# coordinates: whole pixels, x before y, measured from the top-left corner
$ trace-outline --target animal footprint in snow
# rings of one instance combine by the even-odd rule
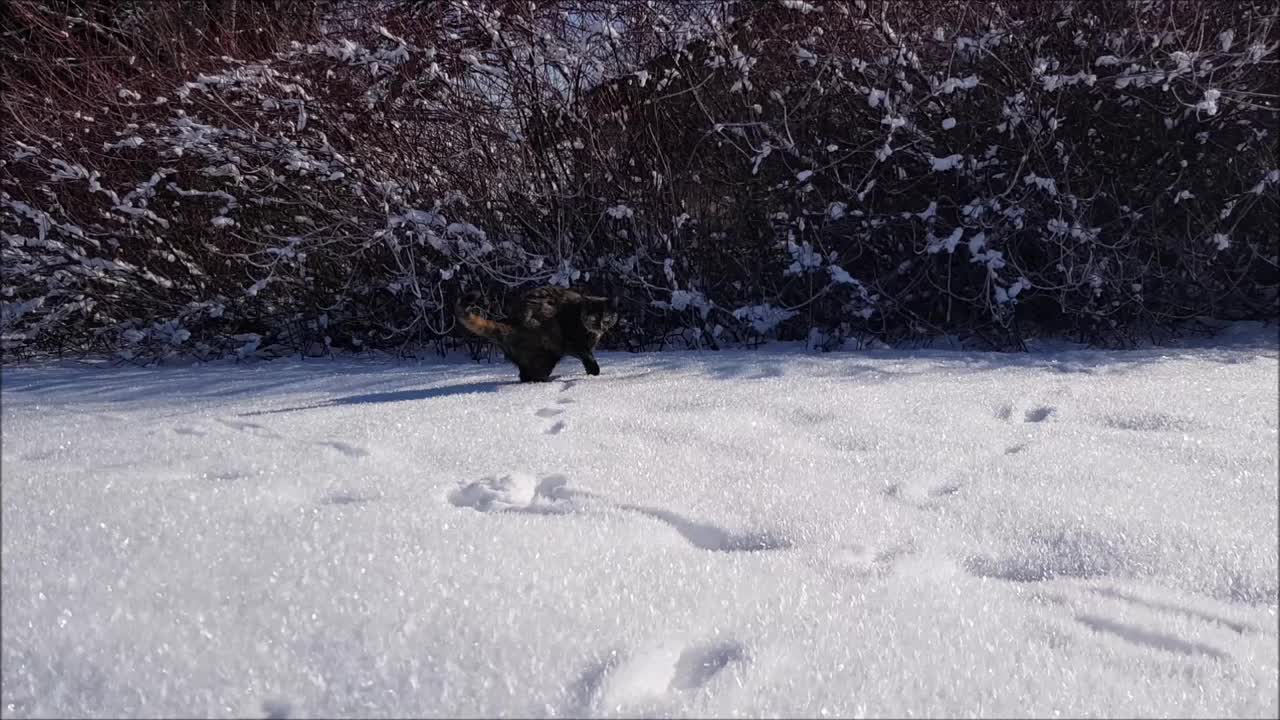
[[[931,487],[897,482],[887,485],[883,491],[885,496],[898,502],[922,509],[939,507],[941,501],[948,497],[956,494],[963,488],[963,484],[957,481],[947,481]]]
[[[561,715],[565,717],[584,717],[590,714],[592,708],[599,705],[602,691],[609,672],[613,670],[621,660],[621,655],[616,651],[611,651],[602,659],[591,662],[572,684],[566,688],[568,702]]]
[[[687,646],[676,643],[665,643],[645,648],[624,658],[614,654],[604,662],[592,663],[571,689],[569,715],[582,715],[594,708],[613,711],[634,712],[666,705],[677,699],[680,694],[702,690],[726,671],[739,672],[750,662],[744,646],[737,642],[721,640]]]
[[[830,556],[831,563],[856,575],[881,575],[891,571],[895,563],[902,557],[914,551],[910,544],[904,544],[884,549],[879,549],[863,545],[855,544],[838,547]]]
[[[963,488],[962,483],[950,481],[929,489],[927,492],[928,498],[939,498],[956,494]]]
[[[1053,415],[1057,410],[1051,406],[1040,406],[1027,411],[1024,415],[1024,422],[1031,423],[1037,423],[1045,421]]]
[[[362,505],[380,499],[380,496],[374,495],[366,495],[358,493],[348,492],[336,492],[327,496],[319,502],[322,505]]]
[[[732,664],[745,665],[749,658],[742,644],[730,641],[725,641],[688,648],[680,656],[675,666],[675,672],[668,688],[680,691],[689,691],[701,688]]]
[[[1056,413],[1056,407],[1044,405],[1027,410],[1023,415],[1023,422],[1030,423],[1038,423],[1046,420]],[[1014,412],[1014,405],[1006,403],[996,409],[994,413],[994,417],[1000,420],[1009,421],[1013,418]]]
[[[286,700],[275,698],[262,701],[262,710],[265,714],[268,720],[284,720],[290,717],[292,710],[292,704]]]
[[[230,420],[219,418],[218,422],[230,428],[256,436],[271,439],[282,439],[279,434],[262,425],[255,423],[246,421]]]
[[[1103,425],[1109,428],[1145,432],[1188,432],[1205,429],[1205,425],[1193,419],[1164,413],[1144,413],[1131,415],[1108,415],[1103,420]]]
[[[547,407],[538,410],[534,413],[537,417],[550,419],[561,415],[566,411],[562,408]],[[568,424],[562,419],[555,422],[544,431],[544,434],[551,435],[555,435],[564,431]],[[562,399],[559,404],[571,403],[574,401],[567,399]]]
[[[321,441],[314,443],[317,445],[331,448],[348,457],[363,457],[369,454],[367,450],[341,441]]]
[[[448,502],[457,507],[468,507],[480,512],[506,511],[545,514],[556,514],[570,509],[567,502],[569,496],[565,488],[567,481],[563,476],[555,475],[546,476],[540,481],[530,474],[519,472],[514,472],[506,475],[486,477],[474,482],[462,482],[447,494]]]
[[[205,473],[201,475],[201,479],[214,484],[225,484],[243,480],[248,478],[248,474],[237,470],[226,470],[221,472]]]
[[[922,508],[929,502],[929,496],[920,486],[899,482],[894,482],[885,486],[882,492],[885,497],[892,501],[915,508]]]

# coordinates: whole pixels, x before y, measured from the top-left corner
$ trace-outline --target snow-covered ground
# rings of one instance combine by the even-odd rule
[[[3,715],[24,716],[569,716],[620,715],[1277,716],[1277,350],[1272,326],[1224,346],[1007,355],[937,351],[803,352],[797,349],[601,356],[603,375],[591,378],[567,360],[553,383],[520,385],[505,364],[317,361],[147,369],[23,368],[3,372]]]

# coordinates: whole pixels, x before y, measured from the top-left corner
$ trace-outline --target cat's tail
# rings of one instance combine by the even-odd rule
[[[455,307],[455,316],[459,322],[471,332],[479,336],[499,340],[511,333],[513,329],[510,325],[500,322],[487,319],[475,313],[470,310],[480,298],[480,293],[476,291],[471,291],[459,299]]]

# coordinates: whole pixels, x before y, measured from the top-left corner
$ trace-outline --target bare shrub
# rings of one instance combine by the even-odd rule
[[[1275,318],[1278,282],[1276,12],[1266,3],[706,2],[327,2],[116,4],[14,0],[3,31],[6,96],[0,195],[3,265],[0,325],[6,359],[88,351],[144,360],[176,354],[253,356],[366,348],[446,350],[458,337],[449,308],[461,289],[481,288],[495,300],[537,283],[584,285],[621,296],[626,321],[610,341],[632,350],[753,344],[774,336],[832,348],[850,335],[904,341],[952,333],[1007,350],[1034,333],[1070,333],[1094,343],[1126,344],[1141,333],[1198,318]]]

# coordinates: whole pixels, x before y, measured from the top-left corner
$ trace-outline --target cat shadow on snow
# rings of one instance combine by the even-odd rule
[[[410,389],[352,395],[334,398],[329,401],[308,405],[248,412],[239,414],[243,416],[256,416],[342,406],[419,401],[458,395],[488,393],[497,392],[500,387],[520,385],[519,381],[491,381],[473,381],[436,387]]]

